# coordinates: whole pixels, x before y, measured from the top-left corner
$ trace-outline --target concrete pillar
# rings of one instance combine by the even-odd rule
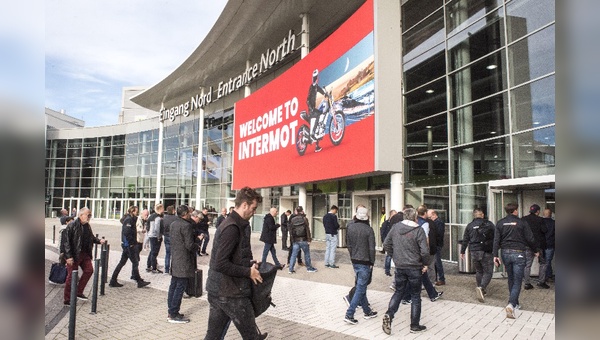
[[[196,194],[195,205],[195,209],[200,210],[201,208],[201,188],[203,172],[202,160],[203,158],[203,149],[204,115],[204,109],[200,107],[199,112],[199,125],[198,138],[199,142],[198,147],[197,171]],[[201,88],[201,96],[204,96],[204,88]]]
[[[395,209],[397,211],[402,211],[404,204],[404,193],[403,178],[402,173],[392,173],[391,176],[390,186],[391,190],[390,197],[390,206],[387,210]]]
[[[306,187],[304,185],[300,185],[302,186],[299,186],[299,205],[306,209],[307,197],[306,191]]]
[[[159,135],[157,155],[157,170],[156,185],[156,189],[155,204],[159,204],[161,200],[161,181],[162,171],[163,139],[164,121],[160,121],[159,126]]]

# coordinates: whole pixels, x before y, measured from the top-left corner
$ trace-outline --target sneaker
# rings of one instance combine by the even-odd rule
[[[121,284],[116,281],[112,282],[112,280],[109,284],[110,287],[116,287],[114,288],[123,287],[123,284]]]
[[[484,296],[483,289],[480,287],[476,287],[476,292],[478,301],[483,303],[485,300],[484,301]]]
[[[315,152],[319,152],[323,149],[319,146],[316,146],[315,151]]]
[[[395,291],[396,291],[395,285],[393,284],[392,283],[389,287],[390,290]]]
[[[145,281],[141,280],[143,281],[138,281],[137,286],[138,288],[142,288],[149,285],[151,283],[147,281]]]
[[[350,304],[350,300],[348,295],[347,295],[343,297],[344,302],[346,303],[349,308]]]
[[[391,277],[392,276],[390,272],[386,272],[385,274],[386,276],[390,276]]]
[[[280,269],[278,270],[283,270],[284,269],[286,265],[284,264],[279,264],[277,267]]]
[[[87,301],[88,301],[88,297],[82,294],[78,294],[77,297],[78,300]]]
[[[315,268],[313,267],[310,268],[309,269],[308,267],[307,272],[311,273],[319,271]]]
[[[160,274],[164,272],[159,269],[155,269],[151,271],[153,272],[151,273],[156,274]]]
[[[533,289],[533,285],[529,284],[531,283],[527,283],[524,285],[524,289],[527,290]]]
[[[181,315],[177,315],[175,316],[171,316],[168,320],[168,322],[173,323],[180,323],[178,324],[185,323],[189,323],[190,321],[190,319],[186,318]]]
[[[426,331],[426,326],[420,325],[416,325],[418,326],[411,326],[410,329],[410,333],[420,333]]]
[[[549,289],[551,287],[546,284],[547,283],[541,282],[543,283],[538,283],[537,286],[539,288],[545,289]]]
[[[209,254],[205,252],[202,252],[201,255],[204,256],[208,256]]]
[[[412,300],[403,300],[402,299],[401,304],[406,305],[410,305],[412,302]]]
[[[203,256],[201,252],[198,252],[197,255],[199,256]]]
[[[331,266],[328,264],[326,264],[325,267],[329,268]]]
[[[372,311],[368,314],[364,314],[364,319],[369,320],[367,319],[371,319],[377,317],[377,313],[378,314],[376,311]]]
[[[289,270],[288,273],[289,274],[294,274],[297,272],[293,270]]]
[[[486,289],[482,287],[482,291],[484,296],[487,295],[487,290]]]
[[[387,314],[385,314],[383,319],[382,328],[385,334],[389,335],[391,334],[392,321],[391,317]]]
[[[336,269],[340,267],[334,264],[333,265],[329,265],[329,268]]]
[[[359,322],[355,319],[356,318],[350,317],[346,315],[344,319],[345,322],[349,324],[355,325]]]
[[[505,309],[506,311],[506,318],[513,319],[515,319],[514,313],[514,309],[512,305],[510,304],[508,304]]]
[[[433,298],[431,298],[431,301],[434,302],[438,300],[443,294],[445,292],[439,292],[436,294],[438,295]]]

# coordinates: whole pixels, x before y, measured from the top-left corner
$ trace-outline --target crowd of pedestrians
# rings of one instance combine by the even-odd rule
[[[344,299],[348,306],[342,321],[356,326],[355,311],[360,307],[366,320],[376,318],[378,314],[369,303],[368,290],[376,263],[375,225],[380,224],[381,249],[385,256],[382,271],[393,279],[390,288],[394,291],[382,319],[382,330],[387,334],[392,334],[392,322],[401,305],[410,305],[410,333],[424,332],[428,328],[420,323],[422,286],[431,302],[435,302],[444,294],[435,288],[447,284],[441,259],[444,248],[445,224],[436,210],[423,205],[415,208],[407,204],[401,211],[391,210],[387,216],[382,212],[381,218],[372,218],[364,205],[358,205],[352,219],[346,223],[345,243],[354,272],[355,285]],[[308,273],[318,272],[311,258],[312,229],[301,205],[278,216],[278,207],[271,207],[264,218],[260,239],[264,244],[261,261],[253,260],[250,242],[251,228],[249,222],[262,200],[261,194],[248,187],[238,191],[233,209],[223,208],[215,220],[215,232],[207,279],[208,300],[210,307],[206,339],[222,339],[232,322],[244,339],[264,339],[268,334],[258,331],[250,299],[253,285],[263,281],[257,265],[267,262],[269,254],[279,270],[288,265],[288,274],[294,274],[298,266],[304,265]],[[519,300],[522,286],[526,290],[534,288],[530,273],[533,262],[539,262],[539,274],[536,287],[547,290],[555,279],[552,264],[554,254],[555,223],[551,211],[533,203],[527,216],[519,219],[517,203],[509,203],[504,208],[507,215],[495,225],[485,217],[485,212],[480,208],[473,209],[473,218],[464,231],[460,256],[463,261],[467,250],[475,266],[475,298],[484,303],[495,266],[503,265],[508,277],[508,303],[505,309],[507,318],[515,319],[521,307]],[[158,203],[151,212],[131,206],[121,220],[121,258],[111,275],[109,286],[115,288],[124,286],[118,280],[122,268],[129,261],[132,265],[131,277],[141,289],[151,283],[141,278],[139,271],[140,253],[148,243],[150,249],[146,271],[162,275],[157,257],[163,242],[165,247],[164,271],[171,277],[167,300],[167,322],[186,323],[191,320],[180,313],[181,301],[197,268],[197,256],[207,256],[210,220],[207,208],[199,211],[184,205],[164,207]],[[71,274],[75,268],[82,268],[77,294],[78,299],[87,299],[83,292],[94,270],[91,262],[93,244],[106,242],[94,236],[89,223],[91,216],[89,208],[81,208],[73,219],[64,208],[60,218],[62,227],[59,249],[67,264],[68,274],[64,294],[64,304],[69,306]],[[340,232],[337,205],[332,205],[323,219],[325,238],[324,267],[337,270],[336,255]],[[280,262],[276,247],[278,230],[281,230],[281,250],[287,251],[287,262]],[[304,263],[300,262],[303,253]]]

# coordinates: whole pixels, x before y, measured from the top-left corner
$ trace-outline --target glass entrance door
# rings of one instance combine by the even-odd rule
[[[377,249],[381,250],[383,240],[381,240],[380,231],[382,220],[382,209],[385,205],[385,196],[371,196],[370,199],[371,225],[374,230],[375,234],[376,246]]]

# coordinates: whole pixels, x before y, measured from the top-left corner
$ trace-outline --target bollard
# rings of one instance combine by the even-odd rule
[[[69,340],[75,339],[75,331],[76,317],[77,297],[78,275],[78,270],[72,270],[72,277],[70,297],[70,307],[69,330]]]
[[[57,243],[55,241],[56,228],[56,225],[53,225],[53,236],[52,241],[53,239],[53,244]]]
[[[98,285],[99,281],[100,259],[95,259],[94,261],[95,265],[95,269],[94,274],[92,292],[92,302],[91,313],[89,314],[96,314],[97,307]]]
[[[105,285],[104,270],[106,266],[106,249],[105,245],[102,245],[101,256],[101,261],[102,271],[100,287],[100,295],[105,295]]]
[[[97,251],[98,245],[96,242],[94,245],[94,260],[98,259],[97,258]],[[99,234],[96,234],[96,238],[98,238]]]

